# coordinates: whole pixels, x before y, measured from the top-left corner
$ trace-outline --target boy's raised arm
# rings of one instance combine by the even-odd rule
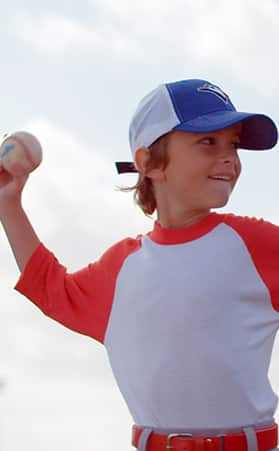
[[[22,206],[21,198],[23,189],[28,178],[28,176],[15,177],[4,170],[0,161],[0,219],[11,246],[13,252],[18,266],[21,272],[22,272],[29,259],[40,243],[40,241],[31,224]]]

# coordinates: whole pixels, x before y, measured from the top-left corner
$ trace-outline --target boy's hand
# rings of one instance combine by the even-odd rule
[[[26,182],[28,178],[28,175],[21,176],[19,177],[15,177],[6,171],[3,167],[0,159],[0,213],[7,208],[13,204],[21,201],[21,194]]]

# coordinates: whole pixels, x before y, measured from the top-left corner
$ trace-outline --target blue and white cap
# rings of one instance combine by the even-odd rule
[[[243,121],[243,127],[240,139],[240,148],[251,150],[263,150],[270,149],[276,145],[278,138],[278,132],[275,124],[267,115],[237,111],[227,94],[217,86],[205,80],[195,79],[190,79],[160,85],[144,97],[139,104],[132,118],[129,130],[129,139],[133,160],[137,149],[143,146],[148,147],[163,135],[176,130],[194,132],[213,132]],[[115,164],[119,173],[130,172],[137,172],[134,163],[123,162]]]

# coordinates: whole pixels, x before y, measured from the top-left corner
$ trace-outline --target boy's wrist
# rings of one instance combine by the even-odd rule
[[[7,217],[11,218],[10,217],[19,212],[23,210],[21,199],[21,196],[20,198],[14,199],[10,199],[5,201],[1,200],[0,205],[0,219],[1,221],[5,219]]]

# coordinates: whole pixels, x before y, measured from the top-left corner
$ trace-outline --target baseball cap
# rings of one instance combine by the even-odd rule
[[[136,149],[143,146],[148,147],[159,138],[169,132],[176,130],[194,132],[211,132],[220,130],[242,121],[243,125],[240,141],[240,148],[250,150],[265,150],[270,149],[276,145],[278,138],[277,127],[271,118],[263,114],[243,112],[237,111],[227,94],[218,86],[208,81],[199,79],[189,79],[159,85],[141,100],[132,118],[129,129],[129,138],[133,161]],[[118,173],[138,172],[133,162],[116,162]]]

